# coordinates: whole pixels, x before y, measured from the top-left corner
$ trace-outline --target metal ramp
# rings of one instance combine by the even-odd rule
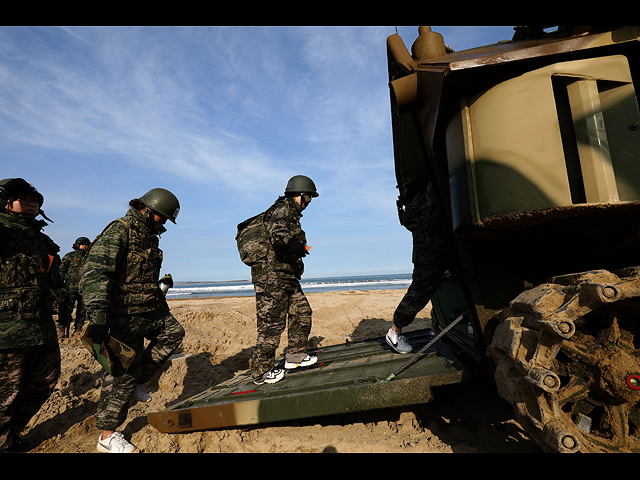
[[[348,341],[344,344],[319,348],[311,353],[318,354],[318,363],[310,367],[287,371],[285,378],[276,384],[255,385],[248,372],[228,380],[163,411],[148,413],[147,422],[161,432],[177,433],[270,423],[280,421],[323,416],[427,403],[433,399],[431,388],[438,386],[463,382],[467,376],[464,367],[448,350],[442,341],[438,341],[418,360],[390,381],[384,381],[405,364],[411,355],[397,355],[382,338]],[[422,330],[404,334],[417,352],[435,336],[432,330]]]

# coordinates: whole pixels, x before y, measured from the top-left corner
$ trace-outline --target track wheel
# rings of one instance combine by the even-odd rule
[[[487,352],[496,364],[495,378],[500,395],[513,405],[518,421],[544,450],[554,452],[640,452],[640,268],[634,267],[620,271],[595,271],[552,278],[549,282],[522,293],[500,314],[500,321]]]

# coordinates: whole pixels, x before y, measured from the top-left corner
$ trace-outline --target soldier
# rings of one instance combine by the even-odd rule
[[[152,400],[143,387],[180,345],[185,335],[184,329],[169,311],[169,307],[158,285],[163,254],[159,247],[158,235],[166,232],[164,225],[168,218],[174,224],[179,211],[179,200],[169,191],[157,188],[128,203],[131,207],[125,216],[110,223],[94,241],[86,258],[80,286],[89,322],[86,335],[96,343],[108,342],[110,335],[134,349],[136,354],[126,373],[117,377],[105,372],[96,415],[96,427],[102,431],[97,444],[98,451],[113,453],[131,453],[137,449],[115,430],[126,420],[130,398],[148,402]],[[144,349],[145,339],[150,341]]]
[[[302,258],[307,255],[305,232],[301,229],[300,220],[303,211],[309,204],[312,198],[319,196],[312,180],[305,176],[293,176],[288,183],[284,193],[264,215],[264,224],[269,241],[265,258],[260,264],[252,267],[252,280],[256,294],[257,320],[257,342],[252,361],[252,376],[256,384],[274,383],[284,378],[284,369],[274,367],[275,354],[288,320],[288,345],[284,368],[291,369],[313,365],[318,357],[307,354],[307,341],[311,330],[312,310],[299,282],[304,270]]]
[[[68,302],[60,309],[58,323],[58,328],[59,336],[68,336],[68,330],[71,323],[74,305],[77,301],[76,317],[74,324],[74,333],[82,329],[85,319],[85,314],[82,299],[79,290],[79,275],[83,261],[91,242],[87,237],[79,237],[73,245],[73,251],[64,255],[60,268],[60,273],[62,282],[68,293]]]
[[[411,285],[394,313],[393,325],[386,334],[386,342],[398,353],[405,354],[411,353],[413,349],[401,332],[406,327],[412,323],[416,316],[429,302],[433,296],[451,260],[451,255],[448,245],[444,227],[438,208],[433,186],[429,181],[426,185],[416,182],[407,189],[405,200],[405,209],[401,223],[412,233],[413,243],[413,252],[412,259],[414,266]]]
[[[44,200],[43,195],[21,177],[0,180],[0,451],[28,451],[32,446],[31,442],[20,437],[20,433],[51,395],[59,379],[61,359],[55,325],[52,314],[54,301],[61,299],[63,294],[58,269],[60,264],[59,247],[40,230],[48,224],[43,220],[35,220],[39,214],[47,218],[41,210]]]

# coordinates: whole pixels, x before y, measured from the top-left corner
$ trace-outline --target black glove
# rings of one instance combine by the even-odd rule
[[[288,242],[288,246],[289,250],[294,256],[299,257],[305,257],[308,253],[304,246],[303,246],[301,242],[294,238],[293,238]]]
[[[109,332],[109,328],[107,325],[95,324],[90,324],[86,331],[86,336],[90,338],[93,342],[97,344],[104,343],[108,343],[110,339]]]

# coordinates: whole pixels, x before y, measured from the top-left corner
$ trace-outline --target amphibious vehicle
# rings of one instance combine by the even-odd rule
[[[164,432],[185,432],[427,403],[439,386],[463,382],[475,374],[492,381],[502,397],[513,405],[516,418],[540,447],[549,452],[640,452],[640,116],[635,85],[640,73],[640,26],[515,26],[513,39],[456,53],[432,27],[420,27],[410,53],[397,33],[386,39],[395,166],[400,200],[411,181],[432,182],[453,254],[452,266],[432,302],[437,329],[409,334],[418,353],[409,359],[391,352],[383,339],[357,339],[321,349],[321,360],[315,367],[294,372],[277,384],[256,387],[247,375],[240,375],[167,410],[148,414],[149,423]]]

